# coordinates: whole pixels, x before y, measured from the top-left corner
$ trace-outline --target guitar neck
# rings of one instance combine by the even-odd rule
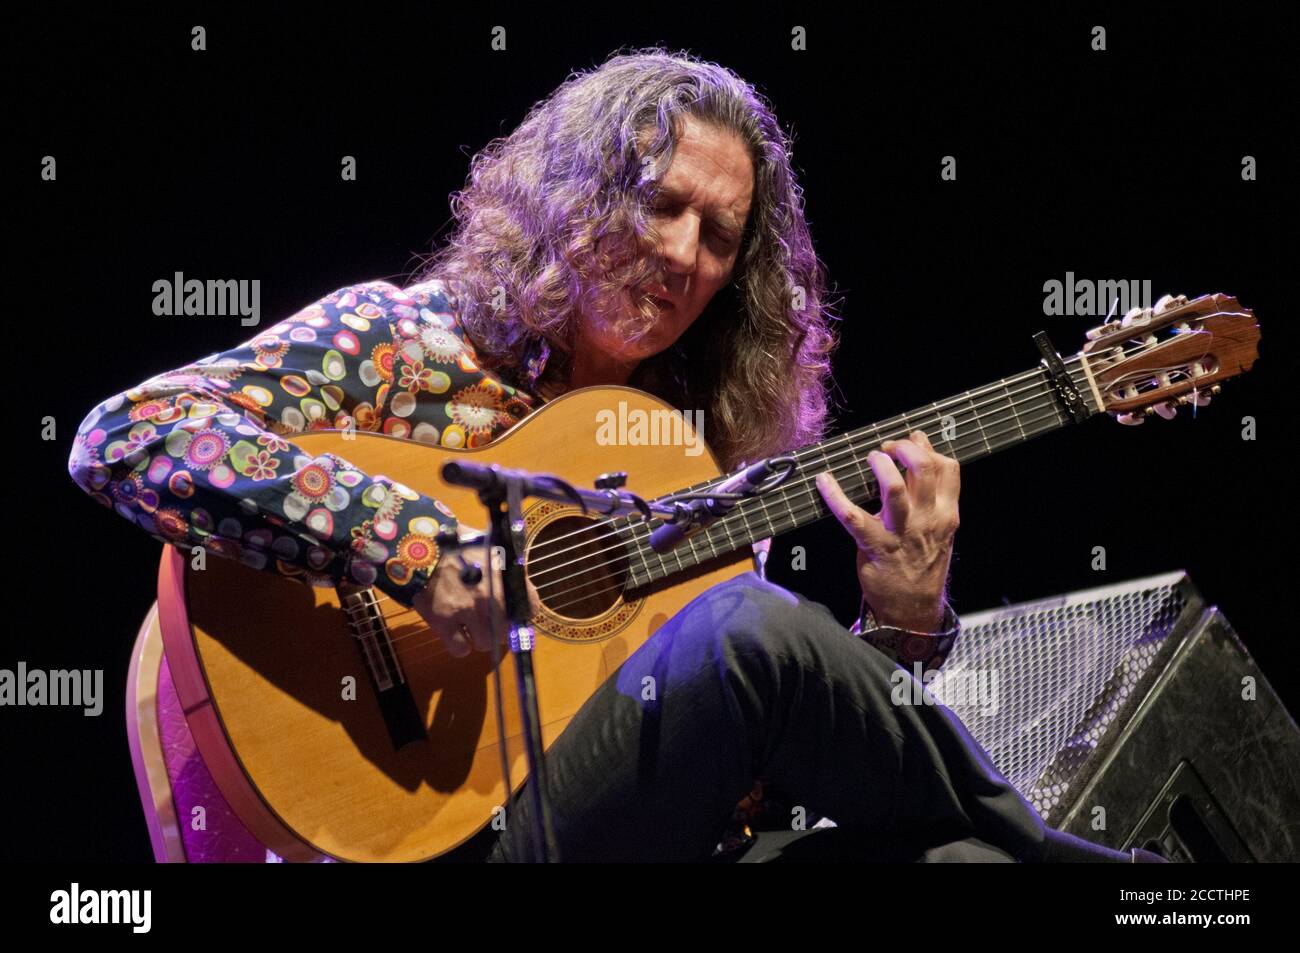
[[[965,463],[1019,444],[1072,423],[1074,418],[1061,406],[1047,369],[1042,366],[802,448],[792,455],[798,464],[785,482],[766,493],[737,503],[729,514],[703,528],[670,551],[661,554],[649,549],[648,537],[663,521],[626,521],[618,530],[628,549],[629,586],[636,589],[761,540],[811,523],[831,515],[813,481],[817,473],[829,470],[851,500],[860,505],[879,499],[879,486],[865,458],[886,440],[902,438],[918,428],[928,435],[936,451]],[[1079,355],[1064,362],[1089,417],[1100,412]],[[706,490],[725,481],[724,476],[679,492]]]

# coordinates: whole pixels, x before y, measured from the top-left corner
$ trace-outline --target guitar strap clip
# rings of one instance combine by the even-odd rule
[[[1042,355],[1042,362],[1049,374],[1056,397],[1064,410],[1069,413],[1075,423],[1082,423],[1088,418],[1089,414],[1083,399],[1060,358],[1045,332],[1041,331],[1033,335],[1033,339]]]

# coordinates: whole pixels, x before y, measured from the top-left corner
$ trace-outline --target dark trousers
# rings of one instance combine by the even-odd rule
[[[562,861],[702,861],[710,859],[738,801],[760,780],[784,793],[809,815],[830,817],[837,828],[772,836],[749,849],[753,859],[962,860],[1129,860],[1127,855],[1054,833],[995,767],[951,711],[939,704],[901,704],[892,700],[900,668],[877,650],[849,634],[825,607],[749,573],[710,589],[686,606],[629,658],[585,704],[546,754],[553,822]],[[532,803],[527,783],[508,806],[503,832],[488,828],[444,860],[531,860]]]

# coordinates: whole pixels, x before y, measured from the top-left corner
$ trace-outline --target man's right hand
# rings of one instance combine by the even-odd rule
[[[455,553],[444,553],[436,565],[426,588],[416,595],[412,605],[434,632],[439,635],[453,657],[465,657],[473,651],[490,651],[492,647],[491,623],[493,614],[498,622],[505,621],[503,584],[499,575],[493,582],[497,607],[491,614],[488,596],[488,574],[492,572],[485,545],[464,546]],[[467,565],[477,563],[484,575],[475,586],[465,586],[460,577],[462,560]],[[530,580],[527,585],[534,615],[540,608],[536,590]],[[503,643],[506,637],[503,631],[500,636]]]

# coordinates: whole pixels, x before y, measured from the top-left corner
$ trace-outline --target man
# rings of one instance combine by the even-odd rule
[[[824,434],[831,335],[824,272],[813,251],[786,139],[766,102],[738,76],[716,65],[652,50],[614,57],[596,71],[571,77],[508,137],[493,142],[473,161],[467,188],[452,198],[459,228],[406,292],[382,281],[341,289],[231,351],[156,377],[97,406],[82,424],[68,466],[88,493],[165,542],[195,546],[316,585],[375,587],[421,614],[457,656],[491,648],[485,584],[467,589],[432,537],[458,520],[443,504],[327,454],[312,459],[289,439],[305,429],[354,427],[451,447],[482,446],[553,396],[581,386],[628,384],[652,391],[680,408],[704,407],[712,449],[727,468],[809,443]],[[1130,859],[1048,831],[945,707],[892,705],[889,693],[896,660],[940,666],[958,631],[944,588],[958,519],[959,467],[918,431],[870,455],[884,504],[878,517],[852,504],[828,472],[817,480],[826,504],[858,543],[857,572],[866,611],[851,636],[824,608],[749,574],[710,590],[664,625],[591,698],[547,754],[556,829],[563,859],[706,859],[753,782],[765,781],[839,824],[862,856],[903,859]],[[531,806],[519,795],[501,835],[488,831],[469,846],[472,857],[528,859]],[[651,673],[659,696],[648,704],[628,688]]]

